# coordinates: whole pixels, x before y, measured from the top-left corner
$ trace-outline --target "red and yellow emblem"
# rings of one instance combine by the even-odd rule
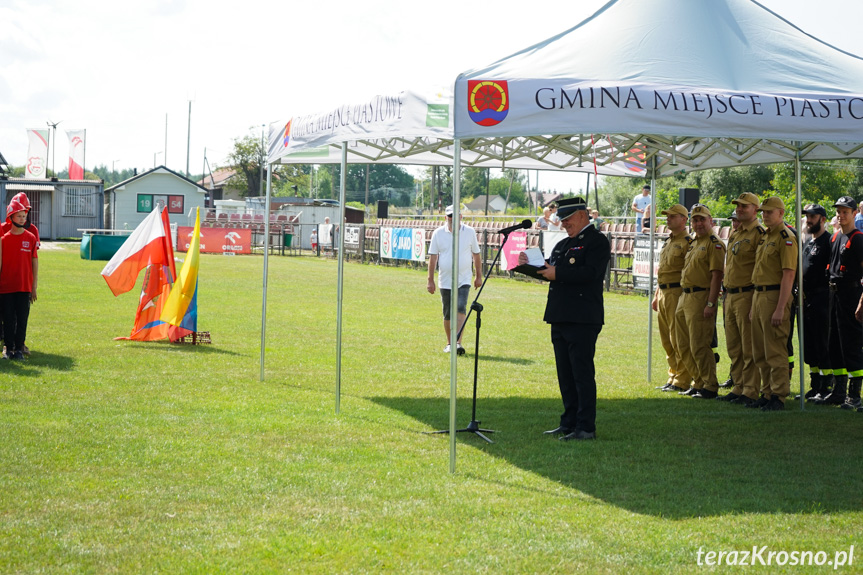
[[[468,80],[468,112],[471,118],[476,124],[487,127],[497,125],[507,117],[509,106],[509,98],[507,81]]]

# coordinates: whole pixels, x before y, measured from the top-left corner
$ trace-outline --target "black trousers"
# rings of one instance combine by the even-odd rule
[[[845,368],[849,374],[863,370],[863,325],[855,319],[855,313],[863,288],[853,285],[841,285],[835,290],[831,290],[829,313],[829,339],[828,343],[830,363],[829,367],[835,370]]]
[[[551,328],[551,339],[554,351],[560,391],[564,407],[564,411],[560,419],[560,426],[588,432],[595,432],[596,406],[596,389],[594,357],[597,338],[602,328],[601,324],[552,323]]]
[[[16,293],[0,294],[0,310],[2,310],[3,324],[3,338],[8,352],[22,349],[25,343],[30,306],[30,292],[14,292]]]
[[[825,289],[816,291],[806,292],[804,302],[804,355],[807,364],[823,369],[829,366],[828,336],[829,292]]]

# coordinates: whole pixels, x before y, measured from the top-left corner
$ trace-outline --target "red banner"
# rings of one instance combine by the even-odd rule
[[[251,254],[251,229],[233,228],[201,227],[200,232],[200,253],[224,253]],[[177,245],[175,250],[184,252],[188,250],[190,239],[195,228],[183,226],[178,226]]]

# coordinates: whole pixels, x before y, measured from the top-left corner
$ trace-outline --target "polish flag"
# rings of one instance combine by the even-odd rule
[[[162,212],[157,206],[134,231],[110,260],[101,273],[113,293],[117,296],[130,290],[134,287],[141,270],[152,264],[163,264],[171,266],[173,262],[169,221],[166,209],[162,208]]]
[[[69,179],[74,180],[84,180],[84,174],[85,148],[86,130],[69,130],[66,132],[69,139]]]

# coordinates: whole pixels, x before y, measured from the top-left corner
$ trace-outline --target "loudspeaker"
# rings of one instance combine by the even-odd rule
[[[384,200],[377,200],[377,219],[388,219],[388,201]]]
[[[679,188],[679,203],[683,205],[687,210],[691,210],[693,205],[699,202],[700,196],[700,191],[696,188]]]

